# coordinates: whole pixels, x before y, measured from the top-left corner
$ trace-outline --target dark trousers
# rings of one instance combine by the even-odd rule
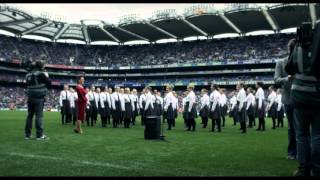
[[[253,127],[253,123],[255,126],[255,119],[254,115],[248,115],[249,123],[248,127],[250,128]]]
[[[222,118],[222,127],[226,126],[225,125],[225,116],[221,116]]]
[[[296,131],[297,149],[297,158],[299,162],[301,168],[307,171],[311,169],[314,176],[320,176],[320,114],[319,107],[305,108],[307,107],[294,107],[294,126]]]
[[[62,124],[65,124],[71,122],[72,114],[65,112],[61,112],[61,118]]]
[[[43,98],[39,99],[32,98],[28,98],[27,107],[28,105],[28,114],[26,119],[25,130],[25,135],[26,137],[30,137],[31,136],[32,122],[33,116],[35,115],[36,133],[36,137],[39,138],[43,135],[43,122],[42,124],[43,118],[43,114],[44,100]]]
[[[77,115],[76,108],[71,108],[72,115],[71,113],[73,125],[75,125],[76,120],[77,122],[77,116],[76,118]]]
[[[145,117],[143,116],[141,116],[141,125],[144,125],[145,123]]]
[[[121,116],[119,120],[119,124],[121,124],[121,126],[124,120],[124,116],[123,118],[124,112],[123,110],[121,113]]]
[[[172,130],[171,129],[173,123],[173,119],[167,119],[168,126],[168,130]]]
[[[124,118],[124,128],[129,128],[130,124],[130,122],[131,118]]]
[[[241,121],[240,124],[240,128],[241,128],[243,133],[246,133],[246,122],[245,121]]]
[[[175,123],[176,119],[174,118],[172,121],[172,126],[175,127]]]
[[[195,125],[196,127],[195,119],[193,118],[191,118],[187,120],[187,124],[188,130],[191,130],[192,127],[192,131],[195,131]]]
[[[208,117],[202,117],[203,127],[204,128],[206,128],[208,123]]]
[[[272,118],[273,125],[272,129],[275,129],[276,127],[276,118]]]
[[[91,126],[92,126],[96,123],[98,114],[97,108],[93,107],[91,111]]]
[[[265,119],[263,118],[259,118],[259,121],[258,130],[263,130],[264,132],[265,128]]]
[[[86,118],[87,126],[89,126],[90,122],[91,114],[91,110],[90,109],[86,109]]]
[[[132,116],[132,125],[135,125],[136,117],[136,115],[134,113]]]
[[[288,104],[289,105],[284,105],[287,119],[288,121],[288,155],[291,156],[296,157],[297,153],[296,133],[294,125],[294,119],[293,110],[294,110],[293,106]]]
[[[105,116],[100,116],[101,118],[101,123],[102,127],[107,127],[107,117]]]
[[[215,131],[215,127],[217,124],[218,128],[218,132],[221,132],[221,119],[219,118],[215,119],[212,119],[212,130],[210,130],[214,132]]]
[[[112,124],[113,122],[113,127],[116,128],[119,122],[119,119],[117,118],[113,118]]]
[[[278,116],[277,121],[277,127],[280,127],[280,124],[282,128],[283,126],[283,117],[282,116]]]

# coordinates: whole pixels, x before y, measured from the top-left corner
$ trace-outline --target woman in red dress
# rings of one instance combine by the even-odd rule
[[[83,86],[84,82],[84,77],[82,76],[78,79],[78,83],[76,87],[76,91],[78,96],[77,104],[78,110],[78,115],[77,126],[74,130],[75,133],[79,133],[82,134],[83,132],[81,128],[81,123],[84,121],[85,117],[85,110],[86,106],[88,99],[87,101],[86,95],[87,91],[85,90]]]

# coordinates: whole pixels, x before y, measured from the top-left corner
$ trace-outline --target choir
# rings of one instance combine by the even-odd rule
[[[207,128],[209,117],[211,120],[211,132],[221,132],[223,127],[225,127],[225,117],[228,113],[233,120],[233,125],[240,124],[240,129],[242,133],[246,133],[246,129],[255,126],[255,118],[259,118],[257,131],[265,131],[265,118],[267,114],[272,119],[273,125],[272,130],[279,126],[283,127],[284,109],[281,99],[281,89],[276,90],[273,86],[269,86],[269,94],[266,100],[262,82],[257,82],[256,87],[257,91],[255,92],[252,87],[247,87],[242,83],[237,84],[236,90],[231,92],[227,98],[225,90],[214,84],[211,85],[211,90],[210,95],[207,89],[202,89],[199,99],[194,92],[194,85],[189,85],[183,94],[182,103],[182,109],[179,108],[179,102],[177,94],[171,85],[167,85],[162,98],[162,93],[156,90],[152,90],[151,87],[145,87],[139,96],[136,89],[115,87],[113,92],[111,88],[105,86],[102,90],[91,85],[90,90],[86,88],[87,95],[85,95],[88,100],[86,104],[86,115],[87,126],[95,126],[99,115],[101,122],[101,127],[106,127],[111,124],[112,118],[112,128],[117,128],[120,123],[126,128],[130,128],[130,125],[136,125],[136,117],[141,114],[141,125],[144,125],[147,116],[163,116],[163,123],[167,123],[167,130],[172,130],[175,126],[175,121],[178,115],[178,111],[182,112],[182,116],[184,120],[186,131],[196,131],[196,118],[201,117],[202,128]],[[74,89],[65,85],[60,94],[61,117],[62,125],[72,121],[75,125],[77,118],[77,104],[78,96]]]

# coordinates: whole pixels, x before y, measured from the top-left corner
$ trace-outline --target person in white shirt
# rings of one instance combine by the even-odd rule
[[[202,89],[201,91],[201,95],[200,104],[201,102],[200,111],[200,115],[202,119],[203,127],[204,128],[206,128],[208,123],[209,111],[210,103],[208,94],[208,90],[206,89]]]
[[[70,89],[70,94],[71,92],[70,101],[71,113],[73,124],[74,126],[77,120],[77,103],[76,103],[78,99],[77,91],[76,93],[75,91],[71,86]]]
[[[227,110],[227,108],[226,104],[227,100],[226,96],[224,92],[224,89],[220,88],[219,91],[221,95],[219,101],[220,108],[221,112],[220,110],[222,121],[222,127],[226,126],[225,125],[225,118]]]
[[[275,102],[276,100],[277,106],[277,127],[280,127],[280,123],[282,128],[283,126],[284,110],[284,106],[282,102],[282,91],[279,87],[279,89],[277,89],[277,96]]]
[[[145,110],[144,110],[146,102],[146,88],[144,88],[141,93],[139,99],[139,104],[141,119],[141,125],[144,125],[145,119]]]
[[[270,86],[269,89],[270,95],[269,93],[268,100],[268,107],[267,105],[268,116],[272,118],[273,125],[272,129],[276,129],[276,124],[277,108],[276,97],[277,95],[273,86]]]
[[[163,106],[164,102],[163,104],[163,98],[161,96],[161,92],[157,92],[156,99],[157,99],[156,102],[159,108],[159,116],[163,115]]]
[[[249,119],[249,123],[248,128],[252,128],[255,123],[254,109],[255,107],[255,98],[252,92],[253,92],[252,88],[250,87],[248,88],[247,89],[247,95],[246,99],[247,103],[246,109],[248,118]]]
[[[111,120],[110,122],[111,116],[111,111],[112,109],[111,104],[111,100],[112,88],[105,87],[104,91],[106,98],[105,104],[104,105],[106,109],[106,114],[107,124],[111,124]]]
[[[87,102],[85,112],[85,117],[87,124],[88,127],[90,124],[91,115],[90,100],[89,96],[90,90],[87,86],[85,89],[87,90],[85,91],[89,93],[85,93],[87,94],[85,95],[88,101]]]
[[[242,133],[246,133],[246,101],[246,93],[244,89],[244,84],[242,83],[238,83],[236,87],[239,92],[238,92],[237,96],[238,112],[239,116],[240,128],[242,131]]]
[[[91,86],[91,88],[88,94],[89,107],[90,111],[90,123],[92,127],[96,121],[97,113],[97,107],[98,103],[96,101],[96,97],[95,86]]]
[[[168,125],[168,129],[166,130],[171,130],[174,118],[175,118],[174,110],[175,98],[172,91],[172,86],[168,85],[167,84],[166,89],[167,93],[164,99],[164,110],[165,112]]]
[[[231,93],[231,97],[229,101],[230,101],[230,114],[233,119],[234,123],[233,124],[235,127],[237,122],[238,122],[237,117],[237,103],[236,96],[237,94],[236,93],[238,92],[234,91],[232,92]]]
[[[60,94],[59,102],[61,109],[61,116],[62,124],[65,124],[70,122],[72,120],[70,119],[71,115],[70,100],[71,94],[69,90],[69,86],[68,85],[64,85],[64,89]]]
[[[188,126],[187,131],[190,131],[192,127],[192,131],[195,131],[196,124],[195,121],[196,116],[197,118],[196,103],[196,96],[193,90],[194,90],[194,85],[188,85],[187,89],[188,93],[188,94],[186,98],[186,109],[184,109],[188,112],[186,112],[187,124]]]
[[[132,114],[134,110],[135,106],[134,108],[134,103],[132,98],[130,94],[130,90],[129,88],[125,88],[123,96],[125,106],[125,110],[123,115],[124,121],[124,128],[128,128],[130,127],[131,117],[132,119]]]
[[[182,100],[183,114],[183,116],[185,127],[187,127],[187,121],[186,112],[187,114],[186,105],[186,98],[188,94],[188,91],[185,91],[183,94],[184,96]]]
[[[118,124],[120,120],[121,114],[121,102],[120,102],[121,100],[119,92],[120,91],[120,87],[115,87],[115,91],[111,94],[112,113],[113,123],[112,121],[113,125],[113,128],[117,128]]]
[[[145,117],[150,116],[151,116],[155,115],[154,108],[155,110],[154,106],[155,98],[152,94],[152,92],[151,94],[152,90],[151,87],[147,87],[146,90],[146,102],[144,110],[145,111],[144,113]]]
[[[135,125],[136,118],[138,115],[139,109],[138,100],[137,91],[136,89],[132,89],[131,96],[134,103],[134,110],[132,114],[132,125]]]
[[[178,101],[178,96],[176,92],[174,91],[173,90],[173,94],[175,98],[174,99],[175,103],[174,104],[174,112],[175,118],[173,120],[172,126],[175,127],[176,118],[178,117],[178,110],[179,106]]]
[[[107,110],[105,104],[105,103],[107,100],[106,94],[103,91],[102,93],[100,88],[97,88],[96,91],[98,98],[98,111],[100,115],[101,122],[101,126],[103,127],[107,127]]]
[[[121,114],[119,123],[122,125],[122,123],[124,120],[125,107],[124,96],[124,88],[120,88],[119,94],[121,107]]]
[[[153,91],[154,101],[153,105],[154,109],[154,114],[158,116],[162,115],[161,114],[160,112],[161,108],[161,104],[160,103],[162,102],[158,101],[157,94],[158,93],[157,89],[154,89]]]
[[[259,118],[259,123],[257,131],[265,131],[265,105],[264,101],[265,99],[264,92],[262,88],[263,86],[263,82],[258,82],[257,81],[256,86],[257,91],[255,96],[256,100],[256,106],[257,110],[256,110],[258,118]]]
[[[221,94],[219,92],[219,86],[217,85],[211,85],[211,91],[212,91],[209,97],[210,103],[210,114],[212,121],[212,127],[211,132],[214,132],[215,130],[215,126],[216,124],[218,128],[218,132],[221,132],[221,115],[220,110],[219,101]]]
[[[97,122],[98,112],[99,114],[98,110],[98,107],[100,102],[99,101],[99,95],[97,95],[101,92],[98,93],[97,88],[94,93],[93,91],[94,96],[95,108],[93,108],[93,116],[94,124],[98,123]],[[99,87],[99,91],[101,91],[100,89]]]

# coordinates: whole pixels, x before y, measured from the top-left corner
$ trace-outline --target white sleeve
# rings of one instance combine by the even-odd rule
[[[219,101],[218,97],[214,97],[213,101],[213,105],[212,106],[211,111],[214,111],[216,107],[216,105],[217,105]]]
[[[73,93],[74,95],[74,99],[75,101],[78,100],[78,96],[77,93]]]
[[[139,103],[138,103],[141,109],[142,109],[143,105],[142,104],[142,95],[140,95],[139,99]]]
[[[62,91],[61,91],[59,99],[59,103],[62,108]]]
[[[112,109],[115,110],[116,110],[115,104],[115,100],[114,95],[111,95],[111,99]]]
[[[201,110],[204,106],[206,102],[205,101],[204,95],[203,98],[202,96],[200,100],[201,104],[200,108]]]
[[[189,105],[188,112],[191,112],[193,105],[195,102],[195,98],[196,98],[192,93],[191,98],[191,102],[190,100]]]
[[[164,99],[164,110],[167,111],[169,104],[169,97],[167,94],[166,97]]]
[[[132,97],[134,96],[129,96],[129,98],[131,98],[132,111],[135,111],[135,107],[133,98]]]
[[[263,95],[262,97],[263,93],[262,95],[260,90],[257,97],[258,99],[258,109],[261,109],[262,107],[263,99]]]
[[[145,109],[146,111],[150,103],[150,99],[147,95],[146,98]]]
[[[247,103],[246,110],[248,110],[251,104],[251,99],[249,95],[245,98],[247,99]]]
[[[111,95],[110,94],[106,94],[106,98],[109,108],[111,108]]]
[[[123,111],[125,111],[125,104],[124,97],[122,97],[118,96],[120,97],[121,109]]]
[[[243,93],[239,93],[239,107],[238,111],[240,112],[242,110],[244,103],[244,99],[245,97]]]

